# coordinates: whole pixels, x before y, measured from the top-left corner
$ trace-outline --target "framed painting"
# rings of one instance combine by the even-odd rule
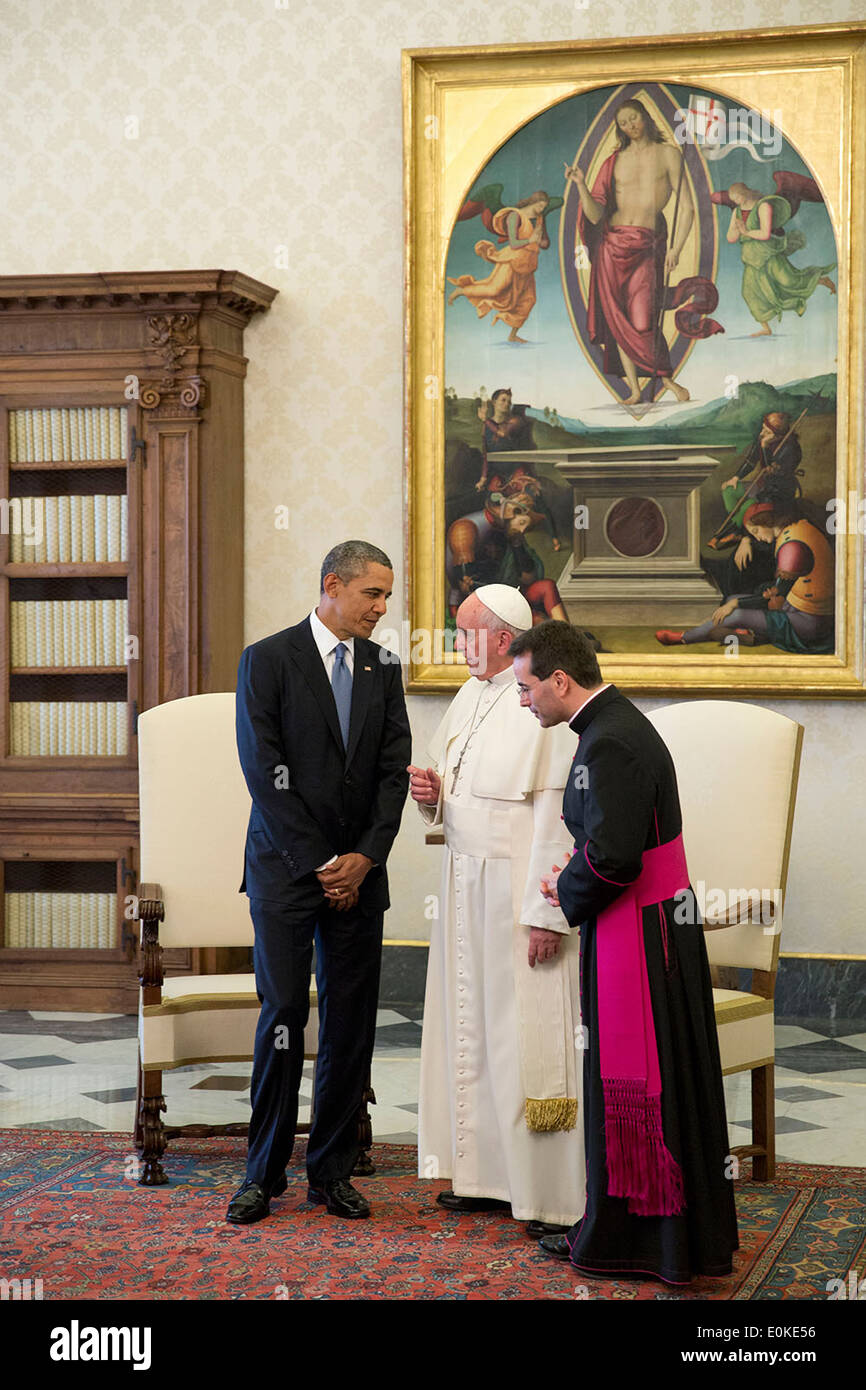
[[[840,24],[807,29],[404,53],[408,528],[408,617],[403,636],[411,691],[452,691],[467,674],[454,642],[456,609],[477,586],[492,582],[514,584],[528,599],[535,623],[554,617],[581,626],[598,650],[604,678],[635,694],[864,695],[864,322],[866,295],[866,24]]]

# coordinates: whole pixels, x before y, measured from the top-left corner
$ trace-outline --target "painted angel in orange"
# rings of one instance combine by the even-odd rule
[[[491,273],[481,280],[467,274],[448,280],[458,287],[449,296],[449,306],[462,296],[473,304],[480,319],[495,309],[494,323],[501,321],[510,326],[509,342],[526,342],[516,332],[526,321],[536,301],[535,276],[540,251],[551,245],[545,227],[545,215],[552,201],[544,191],[538,190],[515,205],[501,207],[486,220],[501,243],[498,247],[490,240],[480,240],[475,245],[475,253],[492,265]],[[468,202],[461,211],[461,218],[479,214],[470,211]]]

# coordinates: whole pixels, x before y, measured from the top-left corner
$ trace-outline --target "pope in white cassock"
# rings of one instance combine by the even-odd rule
[[[422,1037],[419,1109],[419,1176],[451,1179],[452,1187],[436,1198],[448,1210],[471,1211],[504,1205],[536,1235],[572,1225],[585,1212],[584,1130],[578,1120],[582,1073],[577,933],[572,934],[560,909],[545,902],[539,882],[572,846],[561,816],[563,791],[574,753],[574,739],[565,723],[545,730],[522,707],[508,649],[514,637],[532,625],[531,607],[515,587],[496,584],[481,587],[461,604],[457,614],[457,649],[465,653],[471,676],[455,697],[434,738],[428,769],[410,767],[410,791],[429,827],[443,829],[446,848],[438,919],[432,925]]]

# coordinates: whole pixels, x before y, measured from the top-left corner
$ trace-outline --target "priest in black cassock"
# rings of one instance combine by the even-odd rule
[[[587,1164],[586,1214],[565,1236],[543,1236],[541,1246],[586,1274],[611,1277],[653,1276],[677,1286],[698,1277],[730,1275],[738,1239],[718,1041],[704,936],[685,861],[676,777],[669,751],[652,724],[612,684],[603,684],[596,657],[580,631],[566,623],[550,620],[517,637],[510,648],[523,703],[545,727],[567,721],[579,740],[563,803],[564,818],[575,845],[569,860],[543,881],[544,896],[560,905],[571,927],[581,926],[581,1004],[584,1028],[584,1123]]]

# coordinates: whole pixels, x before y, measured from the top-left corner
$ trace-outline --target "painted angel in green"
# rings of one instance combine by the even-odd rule
[[[729,243],[739,243],[744,268],[742,290],[744,300],[760,327],[753,337],[771,335],[770,320],[781,320],[783,312],[792,310],[802,317],[808,300],[819,284],[835,295],[837,289],[828,274],[836,265],[795,267],[789,257],[806,245],[805,235],[798,229],[784,230],[803,201],[823,202],[818,185],[811,178],[788,171],[776,171],[774,175],[776,194],[764,194],[741,182],[735,182],[725,191],[712,194],[713,200],[733,209],[726,237]]]

